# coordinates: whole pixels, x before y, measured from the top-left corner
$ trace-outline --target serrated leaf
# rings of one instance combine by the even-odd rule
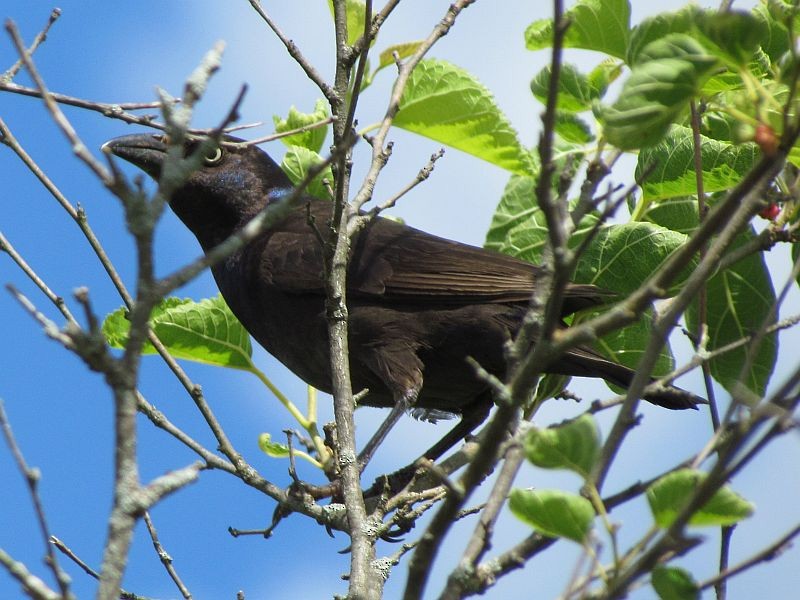
[[[558,85],[558,93],[557,106],[558,110],[568,113],[576,113],[589,110],[593,102],[601,98],[607,87],[607,82],[600,78],[592,83],[587,76],[580,72],[576,66],[566,63],[562,65]],[[531,92],[542,104],[546,104],[551,80],[551,70],[549,66],[542,69],[532,80],[530,86]]]
[[[567,469],[573,471],[586,478],[594,466],[599,455],[600,447],[600,433],[595,419],[589,415],[583,415],[575,419],[559,425],[542,429],[534,428],[527,434],[524,445],[526,454],[529,461],[538,467],[550,469]]]
[[[448,62],[439,60],[424,60],[415,68],[404,91],[394,125],[430,138],[458,149],[508,170],[520,174],[535,174],[534,162],[528,150],[523,147],[515,131],[497,105],[490,92],[471,75],[462,69]]]
[[[312,167],[323,162],[323,158],[317,153],[300,146],[291,146],[287,151],[282,161],[281,168],[295,185],[301,182]],[[334,182],[332,171],[329,166],[312,180],[306,189],[308,194],[321,199],[332,199],[327,189],[323,183],[323,179],[327,179],[331,186]]]
[[[688,102],[699,90],[718,64],[718,59],[706,51],[697,41],[685,34],[672,34],[648,44],[640,53],[638,64],[634,66],[628,79],[625,83],[618,99],[613,105],[597,107],[598,116],[603,124],[605,138],[612,144],[623,150],[632,150],[655,144],[663,138],[671,124],[687,109]]]
[[[595,513],[590,502],[586,498],[558,490],[535,490],[513,489],[509,498],[509,506],[513,514],[519,519],[535,528],[540,533],[549,537],[560,537],[570,539],[579,543],[584,543],[591,528]]]
[[[313,112],[309,113],[301,113],[294,106],[290,107],[288,117],[284,120],[277,116],[273,116],[276,132],[280,133],[292,130],[323,121],[329,116],[327,104],[322,100],[317,100]],[[288,147],[297,146],[305,148],[313,152],[318,153],[322,147],[328,132],[328,125],[285,137],[279,139]]]
[[[708,327],[708,339],[707,350],[712,351],[757,331],[769,314],[774,303],[775,297],[771,279],[762,254],[753,254],[741,259],[724,271],[715,273],[707,283],[706,323]],[[652,203],[644,214],[643,218],[691,235],[698,223],[696,198],[685,197]],[[752,367],[745,375],[745,386],[758,395],[762,395],[771,376],[777,359],[778,337],[774,333],[763,339],[754,358]],[[747,352],[746,348],[739,348],[714,358],[710,363],[712,376],[728,390],[733,391],[737,388]],[[696,303],[690,305],[685,316],[690,331],[698,331],[698,307]],[[736,239],[728,253],[751,240],[755,234],[751,228]]]
[[[628,0],[579,0],[563,15],[571,22],[564,39],[564,48],[581,48],[600,52],[624,59],[630,32],[630,6]],[[533,22],[525,31],[526,48],[530,50],[538,50],[551,47],[553,38],[553,22],[550,18]]]
[[[700,591],[696,583],[689,572],[681,568],[663,566],[659,565],[654,568],[651,574],[651,583],[660,600],[699,600],[700,596]]]
[[[603,226],[578,261],[575,280],[584,283],[592,283],[603,288],[627,294],[638,288],[640,284],[651,276],[676,249],[685,244],[688,236],[651,223],[636,222]],[[683,279],[679,278],[673,285],[679,285]],[[689,275],[690,269],[686,269],[685,275]]]
[[[574,280],[579,283],[593,283],[599,287],[624,294],[632,291],[653,273],[673,251],[685,243],[686,235],[653,224],[630,223],[602,227],[578,262]],[[548,236],[547,223],[534,198],[535,178],[512,177],[506,187],[486,237],[485,247],[514,256],[535,264],[539,261]],[[648,311],[640,321],[604,336],[593,347],[609,359],[633,368],[637,366],[650,339],[652,314]],[[575,248],[595,225],[598,217],[590,213],[582,221],[569,241],[569,246]],[[665,374],[672,370],[675,361],[668,344],[660,352],[654,370],[654,374]],[[677,287],[691,271],[691,265],[676,282]],[[579,319],[590,319],[593,313],[587,313]]]
[[[486,237],[485,247],[508,254],[535,264],[540,261],[541,253],[547,238],[547,225],[544,215],[537,205],[535,198],[536,179],[532,177],[511,176],[496,210]],[[581,222],[570,240],[570,244],[573,248],[581,241],[597,221],[597,216],[589,214]]]
[[[759,48],[755,48],[750,61],[741,67],[737,68],[733,67],[717,72],[704,83],[701,89],[702,96],[710,96],[728,91],[734,91],[742,101],[751,102],[739,69],[743,68],[748,71],[754,78],[762,80],[766,84],[771,77],[769,57]]]
[[[744,257],[724,271],[716,273],[706,284],[707,296],[706,322],[708,326],[708,351],[712,351],[751,334],[758,330],[771,313],[775,300],[775,294],[763,254],[759,253]],[[764,394],[776,363],[778,339],[775,334],[770,334],[761,341],[750,369],[744,375],[743,384],[760,397]],[[711,360],[710,365],[712,376],[730,392],[734,392],[738,386],[747,354],[747,346],[723,354]],[[699,317],[696,303],[690,306],[686,314],[687,323],[691,331],[697,331]],[[756,235],[752,229],[735,239],[729,252],[751,240]]]
[[[706,474],[700,471],[686,468],[668,474],[653,483],[648,489],[646,495],[656,524],[662,528],[668,528],[682,510],[689,502],[694,493],[706,478]],[[729,486],[725,485],[718,490],[707,503],[700,508],[689,520],[689,525],[698,526],[725,526],[734,524],[753,514],[754,506],[732,490]]]
[[[267,433],[263,433],[259,435],[258,442],[259,448],[267,455],[273,458],[285,458],[289,456],[289,448],[287,445],[275,442],[271,440],[271,434]]]
[[[602,227],[579,259],[574,280],[583,283],[592,283],[604,289],[612,290],[624,295],[632,292],[657,271],[673,252],[685,243],[687,235],[650,223],[631,222],[623,224],[615,224]],[[610,360],[621,363],[631,368],[636,368],[650,342],[653,316],[652,310],[647,310],[639,321],[604,336],[594,344],[594,348]],[[674,358],[669,343],[660,350],[653,372],[656,376],[666,374],[674,368]],[[691,264],[676,279],[673,285],[676,289],[692,271]],[[579,317],[578,322],[591,318],[597,313],[589,312]]]
[[[222,297],[218,296],[196,302],[189,299],[167,298],[154,308],[150,318],[151,327],[173,357],[208,364],[252,371],[252,349],[249,335],[230,310]],[[110,346],[117,348],[125,348],[130,325],[126,317],[126,309],[121,308],[107,316],[101,329]],[[145,342],[142,354],[152,354],[156,352],[151,344]]]
[[[636,171],[636,178],[642,178],[646,172],[648,177],[642,182],[643,199],[647,202],[660,199],[696,194],[697,183],[694,165],[694,148],[691,129],[673,125],[662,142],[640,151]],[[706,193],[726,190],[736,186],[755,164],[759,157],[760,152],[755,144],[747,144],[735,145],[701,136],[701,148],[703,184]]]

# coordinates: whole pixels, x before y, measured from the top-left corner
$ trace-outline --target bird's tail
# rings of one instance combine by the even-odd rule
[[[628,387],[634,378],[635,371],[627,367],[609,360],[589,348],[579,347],[571,350],[547,371],[572,376],[599,377],[611,383],[624,387]],[[674,386],[665,386],[657,392],[646,394],[642,398],[653,404],[673,410],[696,409],[698,404],[707,404],[707,400],[688,391]]]

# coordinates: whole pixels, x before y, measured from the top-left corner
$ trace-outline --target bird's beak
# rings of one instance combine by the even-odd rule
[[[167,145],[163,140],[163,136],[158,134],[134,134],[115,138],[107,142],[101,147],[101,151],[113,154],[135,165],[157,180],[160,176],[161,168],[167,152]]]

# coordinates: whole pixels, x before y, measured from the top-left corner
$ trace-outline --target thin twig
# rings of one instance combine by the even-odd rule
[[[734,576],[746,571],[759,564],[770,561],[776,558],[786,550],[791,544],[794,538],[800,535],[800,524],[796,526],[772,544],[752,556],[746,560],[730,568],[722,570],[716,575],[699,583],[697,587],[701,590],[712,587],[716,588],[721,581],[727,580]]]
[[[63,298],[52,291],[49,287],[17,251],[0,230],[0,251],[5,251],[11,258],[28,277],[56,307],[69,322],[77,326],[77,322],[71,313]]]
[[[429,160],[425,166],[421,169],[413,180],[388,199],[384,201],[381,205],[375,207],[370,210],[370,215],[374,217],[381,213],[382,211],[387,210],[395,206],[398,200],[408,193],[418,185],[429,178],[435,167],[435,163],[444,156],[445,150],[441,147],[437,152],[431,155]]]
[[[111,176],[107,169],[90,153],[85,145],[80,139],[77,133],[65,116],[48,90],[31,57],[26,51],[18,30],[14,22],[9,19],[5,22],[5,27],[10,36],[15,47],[29,74],[33,80],[49,113],[71,144],[73,152],[87,165],[104,184],[108,185],[111,181]]]
[[[157,531],[152,522],[149,512],[145,512],[143,518],[152,541],[155,550],[161,562],[164,566],[168,574],[176,585],[183,598],[188,600],[192,598],[192,595],[181,579],[174,567],[172,558],[163,547],[158,537]]]
[[[315,83],[325,97],[330,102],[335,93],[332,87],[328,84],[317,70],[305,57],[294,42],[286,36],[271,17],[266,12],[261,5],[260,0],[248,0],[253,8],[275,34],[284,45],[288,53],[298,64],[303,70],[311,81]]]
[[[38,469],[29,466],[15,438],[2,401],[0,401],[0,428],[18,468],[26,482],[44,544],[46,557],[45,563],[49,566],[57,582],[62,598],[68,598],[73,597],[70,588],[70,578],[61,567],[49,541],[51,535],[43,503],[39,494],[39,482],[41,474]]]
[[[25,53],[30,57],[46,39],[48,33],[53,24],[56,22],[61,15],[61,9],[54,7],[49,16],[48,21],[43,28],[35,37],[31,45]],[[0,76],[0,83],[10,82],[15,77],[24,64],[23,59],[18,59],[15,64]]]

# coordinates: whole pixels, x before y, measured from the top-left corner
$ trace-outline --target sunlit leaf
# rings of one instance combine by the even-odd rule
[[[694,147],[691,129],[674,125],[662,142],[640,151],[635,175],[639,180],[647,173],[641,186],[645,201],[697,194],[697,180],[694,161]],[[706,193],[726,190],[736,186],[755,164],[761,154],[755,144],[743,144],[735,145],[701,136],[701,151],[703,186]]]
[[[546,428],[534,428],[530,430],[526,437],[524,445],[527,458],[531,463],[542,468],[555,469],[567,469],[575,472],[585,478],[589,475],[599,455],[600,447],[600,433],[595,419],[589,415],[584,415],[576,419],[559,425]]]
[[[698,488],[708,476],[703,472],[688,468],[675,471],[664,476],[651,485],[647,491],[647,499],[656,523],[661,528],[668,528],[678,515],[687,505]],[[725,485],[720,488],[707,503],[695,512],[689,520],[689,524],[695,526],[722,526],[734,524],[753,514],[754,506],[732,490],[729,486]]]
[[[630,5],[628,0],[578,0],[564,15],[571,23],[564,40],[564,47],[593,50],[624,59],[630,32]],[[553,19],[543,19],[530,24],[525,32],[526,47],[530,50],[538,50],[551,47],[553,38]]]
[[[219,296],[197,302],[189,299],[167,298],[154,308],[150,318],[151,328],[173,357],[202,363],[248,370],[252,370],[252,349],[249,334],[232,313],[223,299]],[[121,308],[106,317],[102,327],[103,334],[111,347],[125,348],[130,325],[126,317],[127,309]],[[151,343],[145,342],[142,354],[152,354],[156,352]]]
[[[284,120],[277,116],[273,116],[276,133],[282,133],[324,121],[329,116],[327,104],[322,100],[317,100],[314,111],[310,113],[301,113],[294,106],[290,107],[288,117]],[[303,132],[280,138],[282,142],[288,146],[299,146],[316,153],[320,151],[327,135],[328,126],[322,126]]]
[[[590,502],[585,498],[559,490],[543,490],[515,489],[510,493],[509,506],[513,514],[523,521],[527,523],[542,534],[551,537],[563,537],[583,544],[591,528],[595,513]]]
[[[660,600],[699,600],[700,596],[700,591],[696,583],[689,572],[681,568],[659,565],[654,568],[651,574],[651,583]]]
[[[323,158],[318,154],[300,146],[291,146],[285,154],[281,164],[281,168],[295,185],[299,184],[305,177],[311,168],[323,162]],[[322,199],[330,199],[331,197],[327,187],[323,183],[324,178],[333,186],[333,175],[329,166],[312,180],[305,191],[315,197]]]
[[[718,59],[706,51],[696,40],[685,34],[672,34],[646,45],[639,54],[638,61],[624,85],[618,99],[613,105],[598,107],[597,114],[603,125],[605,138],[612,144],[623,150],[637,149],[654,144],[661,140],[678,116],[687,110],[689,100],[695,96],[718,63]]]
[[[275,458],[285,458],[289,456],[289,448],[287,445],[275,442],[271,440],[271,435],[268,433],[263,433],[259,435],[258,442],[259,448],[268,456]]]
[[[530,154],[522,145],[515,131],[497,105],[491,93],[470,74],[453,64],[439,60],[427,60],[421,62],[413,72],[404,91],[394,125],[425,136],[463,151],[513,172],[521,174],[535,174],[534,162]]]

